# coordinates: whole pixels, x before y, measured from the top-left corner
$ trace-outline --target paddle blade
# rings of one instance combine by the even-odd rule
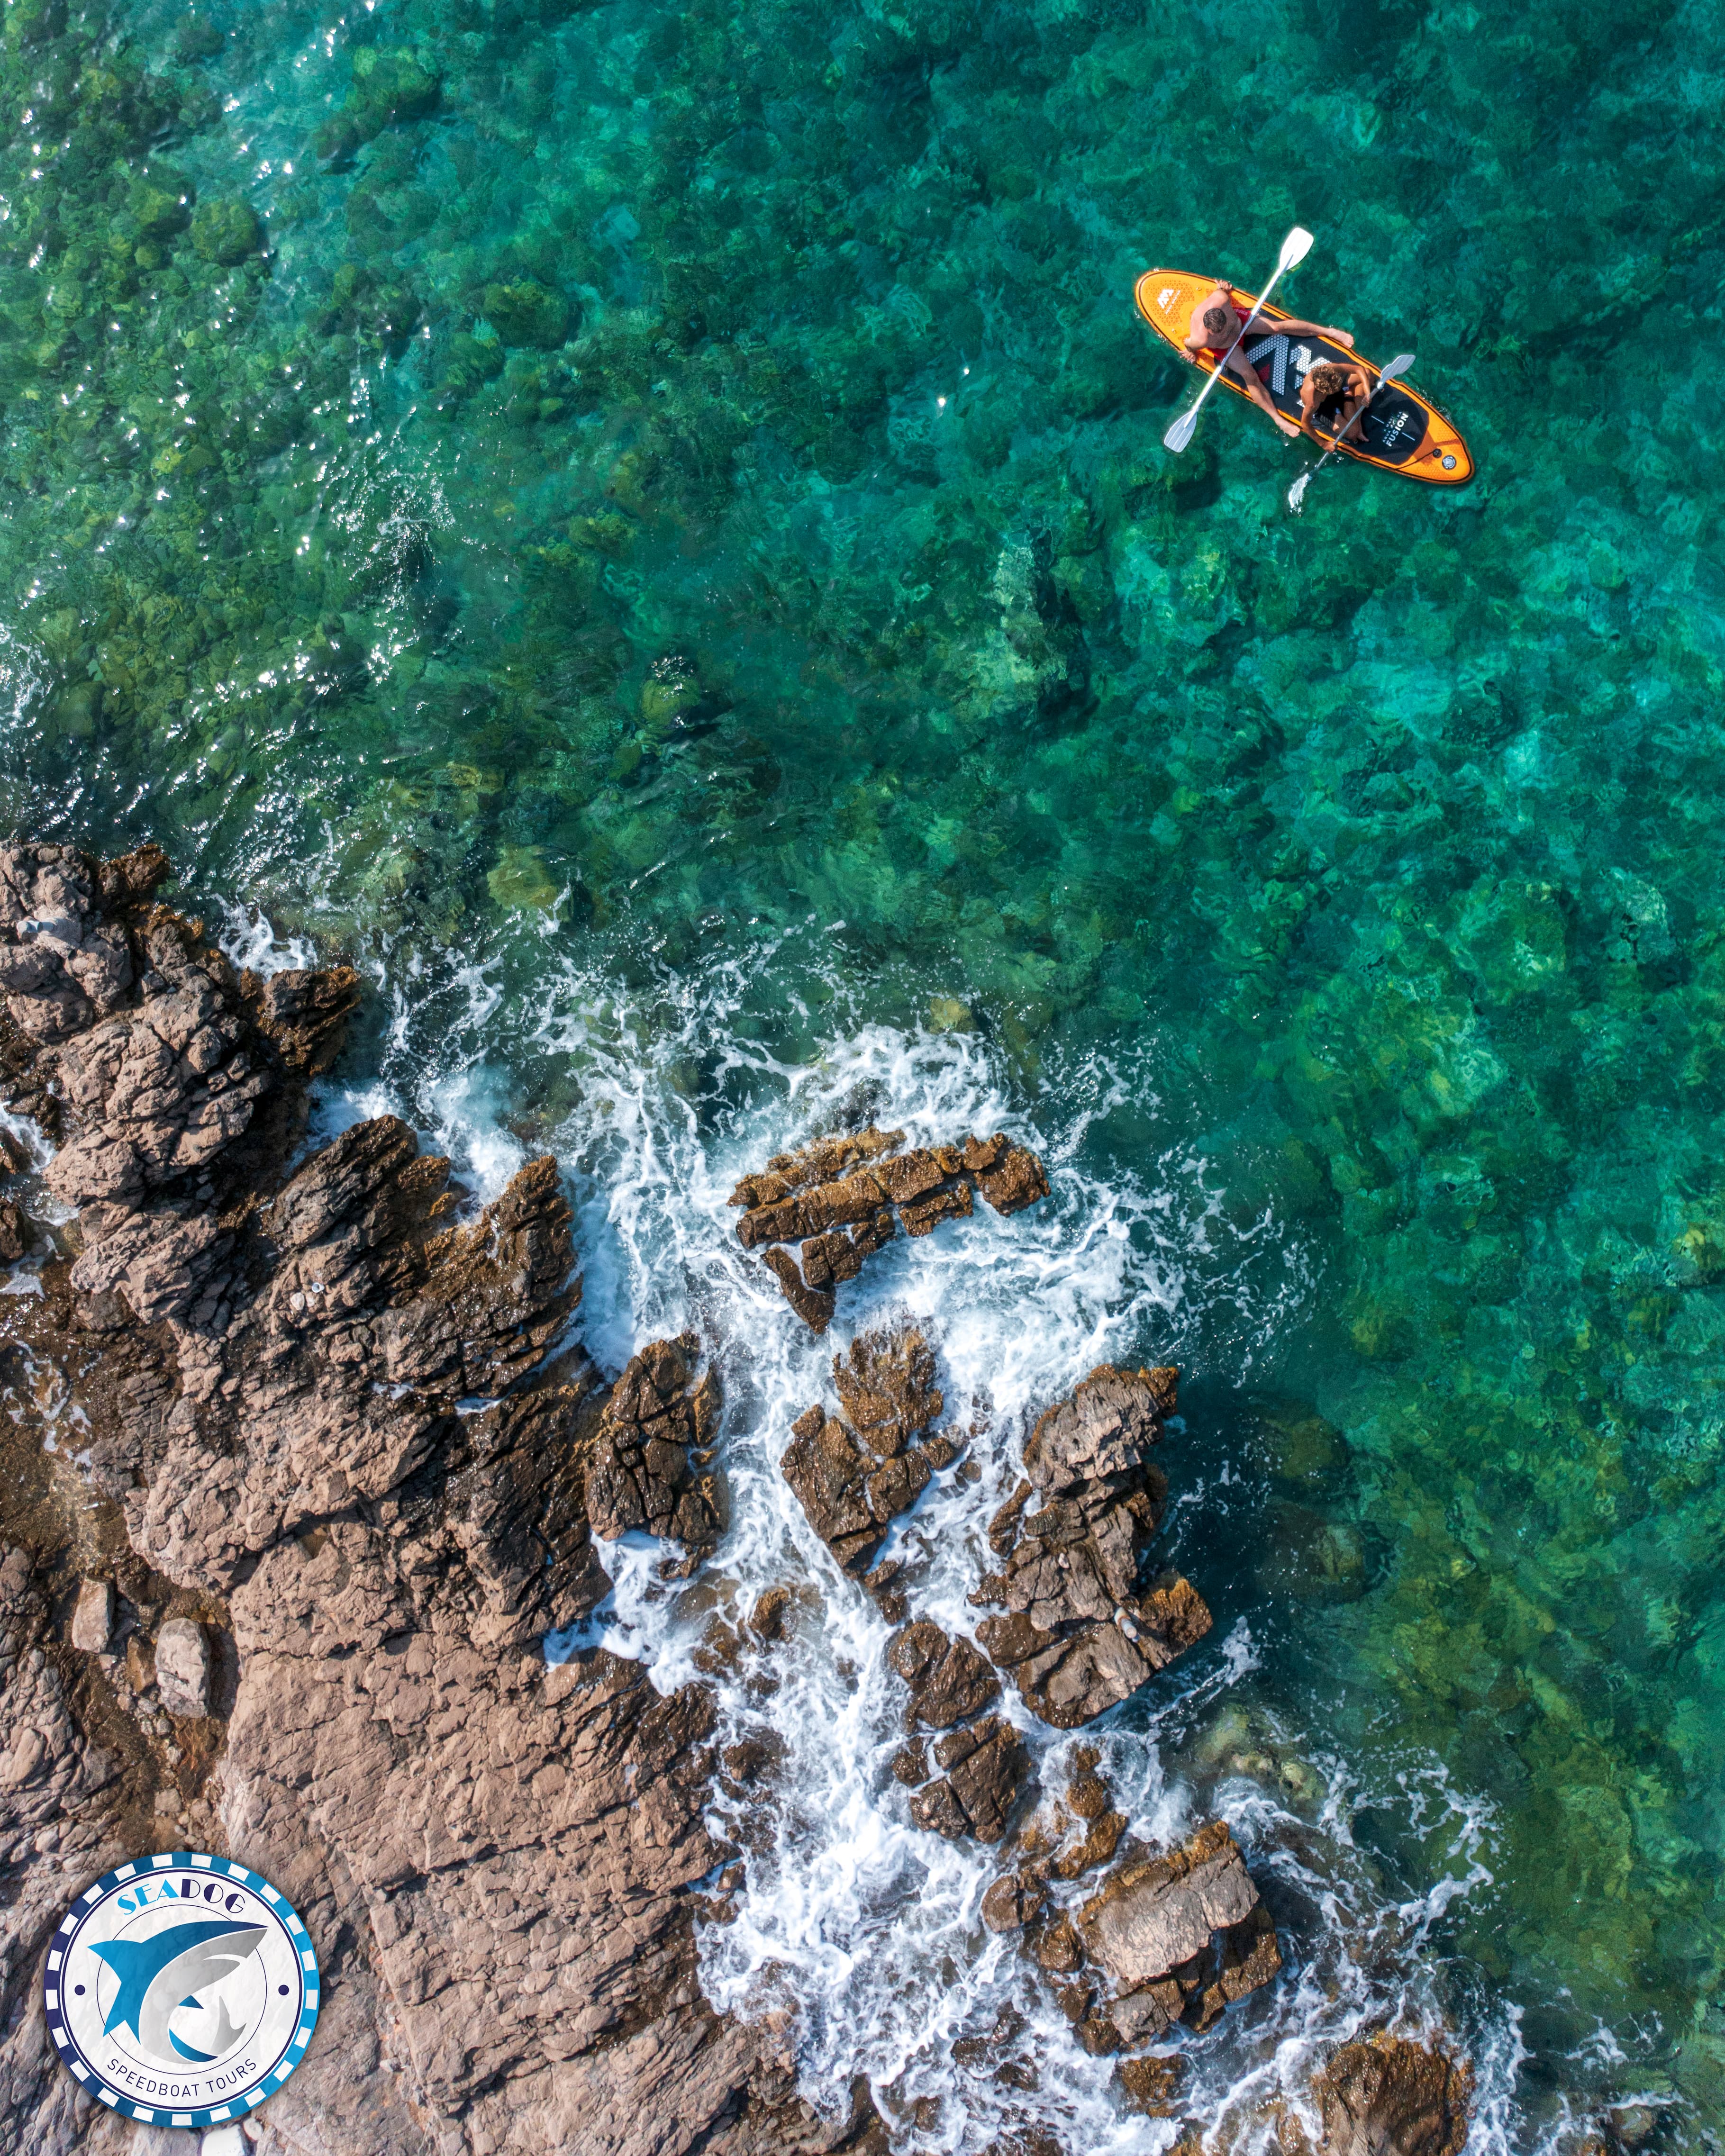
[[[1182,453],[1189,444],[1194,433],[1197,416],[1195,409],[1189,409],[1179,415],[1165,433],[1163,439],[1165,448],[1177,454]]]
[[[1281,274],[1302,261],[1314,244],[1314,235],[1310,232],[1296,226],[1289,234],[1284,242],[1278,259],[1277,275]]]
[[[1308,470],[1300,475],[1291,487],[1287,498],[1287,506],[1291,512],[1299,513],[1312,474]]]
[[[1383,369],[1378,378],[1378,387],[1405,374],[1415,362],[1415,355],[1409,352],[1395,356]]]

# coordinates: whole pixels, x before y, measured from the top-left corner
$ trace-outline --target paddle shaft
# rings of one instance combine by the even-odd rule
[[[1381,372],[1370,392],[1358,410],[1332,439],[1317,466],[1312,468],[1314,475],[1335,453],[1349,433],[1363,420],[1378,393],[1385,384],[1397,378],[1413,362],[1413,355],[1407,355],[1392,362]]]
[[[1215,367],[1186,416],[1188,420],[1194,421],[1208,395],[1223,375],[1234,352],[1245,338],[1283,273],[1279,264],[1266,287],[1257,299],[1234,341]]]

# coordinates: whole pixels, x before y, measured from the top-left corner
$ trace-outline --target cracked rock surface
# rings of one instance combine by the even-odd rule
[[[1142,1583],[1146,1558],[1166,1508],[1167,1480],[1150,1456],[1176,1399],[1176,1373],[1170,1368],[1126,1372],[1104,1364],[1040,1418],[1024,1449],[1027,1477],[993,1521],[988,1537],[1003,1569],[985,1575],[972,1599],[1000,1612],[978,1626],[978,1640],[998,1667],[1009,1671],[1028,1707],[1042,1720],[1060,1729],[1080,1727],[1128,1697],[1211,1629],[1210,1613],[1190,1583],[1171,1573]]]
[[[90,2107],[53,2056],[35,2001],[46,1935],[69,1895],[140,1847],[177,1845],[182,1804],[168,1772],[200,1771],[197,1838],[270,1876],[299,1907],[320,1950],[326,1995],[314,2045],[264,2118],[264,2156],[459,2156],[580,2148],[585,2156],[740,2156],[880,2145],[866,2100],[829,2125],[800,2104],[783,2037],[715,2015],[696,1984],[692,1890],[724,1856],[705,1827],[714,1707],[700,1685],[661,1698],[639,1666],[594,1649],[547,1667],[540,1637],[589,1613],[609,1586],[594,1554],[588,1487],[608,1532],[635,1522],[704,1548],[723,1517],[701,1471],[717,1394],[692,1378],[692,1341],[655,1343],[608,1392],[584,1355],[560,1344],[579,1294],[567,1205],[553,1161],[530,1161],[495,1201],[476,1212],[399,1120],[373,1118],[299,1160],[308,1079],[333,1060],[359,983],[342,968],[259,978],[236,972],[198,926],[153,901],[168,865],[152,851],[105,865],[62,847],[0,850],[0,1055],[8,1105],[33,1116],[59,1147],[46,1179],[77,1218],[25,1315],[29,1351],[64,1372],[88,1431],[87,1471],[127,1578],[125,1654],[110,1652],[115,1604],[105,1573],[74,1611],[85,1649],[69,1681],[24,1552],[0,1565],[7,1733],[0,1781],[6,1855],[0,2146],[43,2153],[134,2147],[131,2124]],[[85,1731],[105,1712],[131,1733],[120,1765]],[[229,1694],[213,1649],[230,1627],[238,1675]]]
[[[1040,1159],[1002,1135],[925,1148],[906,1149],[906,1132],[870,1128],[851,1136],[819,1140],[798,1151],[774,1156],[765,1172],[742,1178],[729,1202],[744,1209],[736,1231],[745,1248],[763,1248],[763,1259],[793,1308],[817,1333],[824,1330],[834,1314],[838,1284],[856,1277],[865,1260],[891,1241],[901,1225],[910,1236],[929,1235],[942,1220],[970,1215],[975,1191],[999,1214],[1013,1214],[1049,1195],[1050,1187]]]

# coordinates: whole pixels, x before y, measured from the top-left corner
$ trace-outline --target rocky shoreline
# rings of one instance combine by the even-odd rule
[[[581,1280],[557,1163],[532,1160],[480,1209],[393,1116],[360,1122],[308,1152],[308,1088],[337,1055],[361,986],[350,969],[238,973],[195,921],[156,903],[169,864],[151,848],[110,863],[44,845],[0,851],[0,1098],[53,1149],[40,1177],[53,1229],[0,1200],[0,1243],[34,1260],[40,1292],[8,1297],[3,1348],[32,1408],[8,1439],[0,1573],[8,1737],[1,1763],[0,2145],[49,2152],[193,2145],[98,2108],[59,2067],[44,2022],[39,1971],[49,1931],[73,1892],[126,1856],[189,1845],[233,1854],[277,1882],[307,1921],[326,1977],[323,2019],[305,2065],[247,2129],[264,2156],[460,2156],[573,2148],[588,2156],[747,2156],[889,2147],[866,2088],[805,2102],[786,2027],[715,2014],[697,1981],[696,1920],[722,1917],[743,1855],[709,1825],[708,1797],[771,1768],[719,1745],[713,1696],[698,1682],[661,1697],[638,1665],[591,1646],[548,1666],[543,1637],[588,1617],[610,1589],[593,1541],[638,1531],[666,1538],[665,1574],[693,1573],[726,1529],[716,1378],[695,1334],[646,1346],[610,1385],[572,1339]],[[1173,1851],[1135,1845],[1086,1753],[1061,1800],[1031,1811],[1029,1756],[1003,1693],[1053,1728],[1075,1729],[1119,1702],[1210,1628],[1209,1611],[1183,1578],[1143,1576],[1168,1490],[1151,1455],[1175,1400],[1175,1373],[1101,1368],[1042,1416],[1024,1449],[1026,1480],[993,1522],[974,1643],[915,1614],[915,1568],[876,1559],[889,1527],[939,1475],[968,1476],[971,1430],[947,1430],[931,1343],[904,1328],[859,1338],[833,1365],[839,1414],[817,1402],[796,1425],[783,1471],[841,1568],[874,1599],[906,1691],[906,1743],[892,1767],[918,1825],[1004,1848],[984,1922],[1019,1936],[1089,2051],[1121,2055],[1120,2086],[1142,2108],[1177,2116],[1178,2057],[1145,2048],[1183,2021],[1199,2030],[1281,1968],[1274,1926],[1224,1823],[1209,1822]],[[815,1331],[872,1251],[986,1204],[1009,1215],[1048,1194],[1042,1163],[1002,1136],[916,1151],[874,1128],[780,1156],[738,1188],[739,1233]],[[1467,2114],[1462,2070],[1406,2044],[1332,2070],[1325,2147],[1454,2156]],[[765,1596],[725,1653],[770,1653],[799,1583]]]

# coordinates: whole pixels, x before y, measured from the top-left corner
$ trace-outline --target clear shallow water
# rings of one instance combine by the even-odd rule
[[[1700,8],[1137,12],[1122,9],[382,6],[83,11],[8,10],[0,238],[2,779],[15,826],[97,844],[158,837],[196,888],[365,958],[383,987],[348,1082],[403,1101],[490,1180],[526,1147],[557,1142],[588,1191],[590,1334],[614,1362],[648,1331],[751,1307],[718,1204],[737,1160],[795,1134],[853,1065],[895,1120],[935,1101],[903,1045],[961,1004],[977,1029],[940,1050],[1064,1161],[1060,1207],[1013,1241],[1015,1290],[1065,1280],[1004,1417],[1099,1351],[1184,1362],[1182,1557],[1251,1661],[1223,1687],[1347,1794],[1322,1859],[1360,1882],[1335,1935],[1470,1877],[1408,1958],[1515,2087],[1482,2132],[1531,2141],[1594,2088],[1675,2087],[1691,2135],[1722,2116],[1720,1336],[1724,1332],[1718,425],[1705,370],[1719,280],[1719,23]],[[1258,278],[1296,215],[1320,235],[1289,296],[1392,350],[1465,422],[1483,475],[1454,501],[1332,468],[1293,521],[1281,501],[1302,458],[1238,408],[1214,413],[1178,465],[1158,444],[1183,383],[1134,325],[1131,279],[1158,259]],[[757,1415],[733,1384],[739,1574],[814,1553],[780,1539],[774,1414],[811,1397],[816,1365],[766,1363]],[[886,1274],[869,1296],[941,1293],[951,1368],[990,1363],[1015,1328],[944,1230],[938,1281]],[[1138,1743],[1146,1818],[1202,1768]],[[1123,1717],[1168,1735],[1179,1690]],[[1289,1905],[1312,1968],[1331,1931]],[[712,1946],[714,1982],[744,1981],[729,1940]],[[844,2064],[811,2023],[810,2073]]]

